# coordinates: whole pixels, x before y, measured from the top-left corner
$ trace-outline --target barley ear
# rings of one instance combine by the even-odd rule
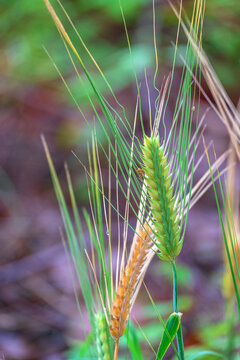
[[[96,338],[97,352],[98,360],[110,360],[110,354],[108,341],[105,317],[101,313],[97,313],[95,316],[95,324]]]
[[[114,340],[117,341],[124,333],[131,309],[135,300],[145,272],[154,254],[152,247],[153,243],[151,237],[151,232],[149,226],[146,224],[140,229],[139,234],[135,233],[130,253],[127,264],[121,275],[121,276],[112,307],[110,316],[111,318],[109,330]]]
[[[182,239],[180,239],[181,231],[179,225],[179,217],[175,203],[176,199],[173,192],[172,177],[170,170],[170,166],[167,161],[167,157],[164,153],[164,145],[160,146],[159,137],[149,137],[145,136],[142,148],[144,168],[149,196],[149,201],[151,206],[151,210],[153,218],[153,222],[156,232],[157,245],[160,251],[160,258],[165,261],[173,262],[176,256],[180,253],[182,246]]]

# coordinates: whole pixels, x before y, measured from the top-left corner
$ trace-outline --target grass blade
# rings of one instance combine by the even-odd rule
[[[175,337],[179,328],[182,314],[180,313],[172,313],[169,317],[166,324],[166,327],[163,334],[161,342],[158,349],[156,360],[161,360]]]
[[[204,359],[209,359],[214,358],[212,359],[219,358],[223,358],[223,355],[219,353],[213,351],[209,351],[205,350],[207,351],[201,351],[196,354],[193,355],[188,358],[187,360]]]

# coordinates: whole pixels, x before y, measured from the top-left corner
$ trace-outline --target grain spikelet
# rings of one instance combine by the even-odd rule
[[[153,244],[151,237],[151,232],[149,227],[146,223],[143,228],[139,231],[139,235],[135,234],[127,265],[121,275],[120,281],[116,293],[115,300],[112,306],[110,326],[110,333],[116,342],[124,333],[131,308],[135,299],[144,274],[155,252],[151,248]]]
[[[164,145],[160,146],[159,137],[150,137],[144,136],[144,144],[142,147],[144,167],[146,178],[148,192],[150,196],[149,198],[153,219],[153,223],[156,230],[156,235],[157,245],[160,251],[160,256],[163,260],[172,262],[180,252],[182,245],[182,240],[180,240],[179,215],[178,217],[177,208],[175,205],[176,199],[173,193],[172,177],[170,171],[170,166],[167,161],[167,157],[164,153]]]
[[[107,336],[105,315],[98,313],[95,315],[96,335],[96,341],[98,356],[98,360],[110,360],[110,356],[108,340]]]

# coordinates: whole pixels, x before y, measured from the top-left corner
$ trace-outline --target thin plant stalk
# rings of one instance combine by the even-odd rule
[[[232,245],[229,231],[227,231],[227,240],[229,245],[232,262],[236,256],[236,261],[239,265],[240,258],[238,249],[240,232],[239,234],[239,192],[236,186],[235,177],[236,179],[236,154],[233,143],[230,147],[231,149],[228,160],[228,170],[226,182],[226,203],[229,203],[229,208],[227,208],[227,212],[225,218],[225,227],[227,230],[227,216],[228,218],[232,217],[232,224],[230,224],[230,228],[231,232],[234,232],[236,228],[236,242],[233,242],[233,247]],[[226,360],[232,360],[234,357],[235,329],[235,302],[233,284],[230,271],[225,249],[224,248],[224,253],[225,273],[223,279],[223,293],[225,297],[226,303],[227,336],[227,342],[226,346],[225,353]],[[234,266],[235,270],[234,270],[236,274],[238,268]]]
[[[173,281],[173,302],[174,312],[178,313],[178,299],[177,280],[177,272],[175,262],[172,262]],[[181,322],[176,336],[177,338],[177,340],[178,352],[181,360],[184,360],[184,348],[183,339]]]
[[[114,360],[117,360],[118,358],[119,343],[119,339],[117,339],[115,343],[114,358]]]

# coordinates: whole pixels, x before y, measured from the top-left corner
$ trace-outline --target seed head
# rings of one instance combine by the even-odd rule
[[[172,262],[179,253],[182,246],[182,241],[180,238],[181,231],[179,225],[179,218],[176,205],[176,200],[172,183],[172,175],[170,172],[170,166],[167,161],[167,157],[164,153],[164,145],[160,146],[159,137],[150,137],[144,136],[144,144],[142,148],[144,168],[147,187],[153,220],[154,227],[156,231],[155,235],[157,241],[157,245],[160,251],[160,257],[166,261]]]

